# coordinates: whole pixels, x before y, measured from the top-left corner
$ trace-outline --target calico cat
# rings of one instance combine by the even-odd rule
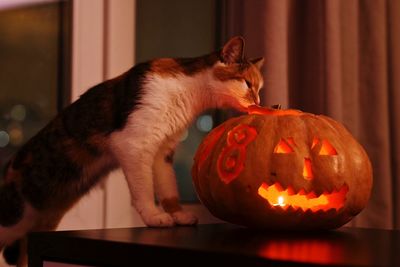
[[[197,217],[181,209],[172,163],[173,153],[181,135],[195,117],[207,109],[229,107],[244,111],[250,105],[260,103],[259,92],[263,82],[260,70],[264,59],[247,60],[243,58],[244,40],[240,37],[234,37],[220,50],[201,57],[186,59],[162,58],[139,64],[120,76],[102,83],[90,89],[77,100],[66,108],[34,137],[25,144],[9,163],[4,175],[0,180],[0,247],[7,246],[4,253],[9,259],[14,246],[25,250],[26,234],[31,231],[42,231],[55,229],[65,213],[84,195],[112,170],[121,167],[127,180],[131,195],[132,203],[147,226],[160,227],[197,224]],[[154,193],[157,197],[162,209],[155,205]],[[19,239],[21,245],[10,246]],[[25,261],[20,258],[19,265],[23,265]]]

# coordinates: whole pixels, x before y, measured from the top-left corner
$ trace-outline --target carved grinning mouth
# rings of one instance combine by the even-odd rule
[[[336,209],[336,211],[340,210],[344,205],[346,199],[346,195],[349,189],[346,184],[342,185],[339,189],[335,189],[331,192],[325,192],[319,195],[312,191],[307,194],[303,188],[297,192],[290,185],[287,189],[283,189],[279,183],[275,183],[269,186],[265,183],[262,183],[258,190],[258,194],[263,198],[267,200],[270,205],[274,207],[286,210],[290,207],[295,210],[301,209],[303,211],[311,210],[312,212],[323,211],[327,211],[331,209]]]

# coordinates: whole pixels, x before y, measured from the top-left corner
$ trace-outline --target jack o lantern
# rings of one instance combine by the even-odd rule
[[[294,229],[330,229],[339,227],[348,222],[365,207],[370,196],[372,184],[372,169],[368,156],[362,147],[341,124],[326,116],[307,113],[296,110],[286,110],[262,108],[257,106],[250,106],[248,115],[233,118],[220,125],[208,134],[199,147],[195,156],[192,171],[193,181],[198,195],[203,204],[217,217],[232,223],[252,227]]]

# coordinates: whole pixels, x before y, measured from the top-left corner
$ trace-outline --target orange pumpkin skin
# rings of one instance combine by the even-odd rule
[[[337,228],[348,222],[365,207],[370,196],[372,184],[372,168],[368,156],[362,147],[341,124],[326,116],[307,113],[295,110],[274,110],[256,107],[251,107],[248,115],[233,118],[220,125],[208,134],[199,147],[195,156],[192,171],[193,181],[199,198],[214,216],[229,222],[250,227],[278,229],[330,229]]]

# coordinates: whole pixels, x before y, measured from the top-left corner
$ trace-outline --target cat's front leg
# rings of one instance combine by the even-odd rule
[[[172,140],[164,143],[159,149],[155,158],[153,167],[155,188],[157,197],[162,206],[165,211],[171,214],[173,218],[175,223],[179,225],[192,225],[197,224],[198,220],[196,216],[190,212],[184,211],[181,206],[179,202],[179,197],[176,180],[175,172],[173,168],[173,155],[175,147],[175,142]]]
[[[152,148],[149,144],[148,140],[146,141],[138,139],[133,143],[128,141],[130,139],[123,139],[119,138],[113,141],[113,147],[114,153],[126,177],[131,195],[132,204],[140,215],[143,221],[147,226],[158,227],[167,227],[175,225],[172,216],[168,213],[163,211],[156,206],[154,196],[153,172],[152,167],[155,155],[157,150]]]

